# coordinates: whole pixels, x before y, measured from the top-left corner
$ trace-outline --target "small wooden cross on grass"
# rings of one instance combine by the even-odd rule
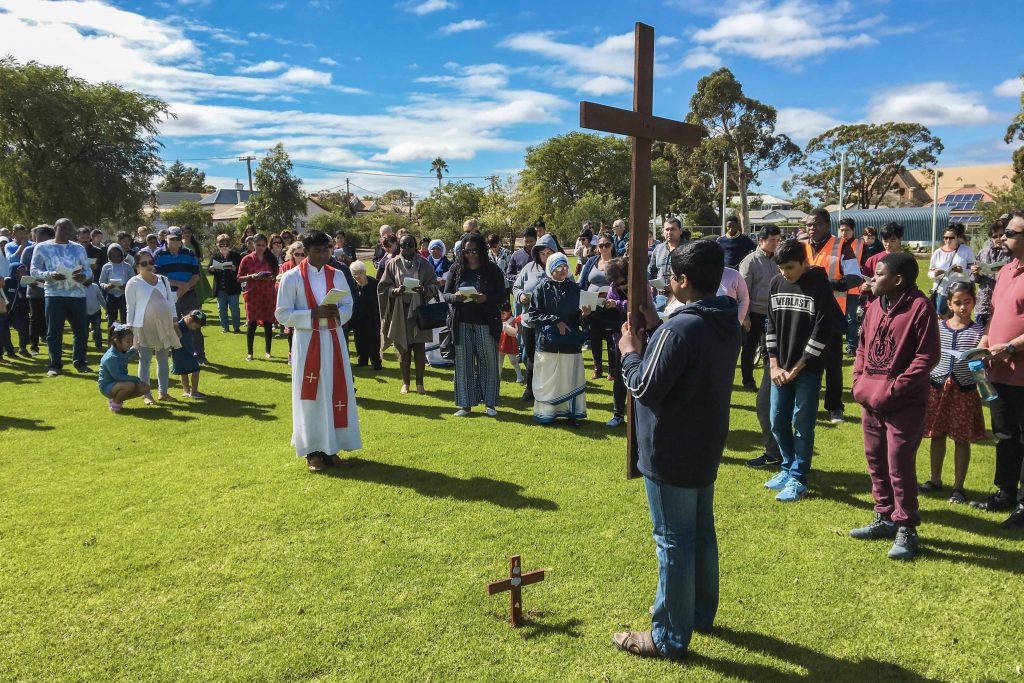
[[[522,586],[544,581],[544,570],[522,573],[520,555],[510,557],[510,578],[488,583],[487,587],[488,595],[506,591],[510,591],[511,601],[511,614],[510,621],[513,627],[517,627],[523,624],[521,590]]]
[[[635,26],[634,81],[634,103],[632,111],[614,108],[590,102],[580,102],[580,127],[630,136],[632,140],[632,157],[630,203],[630,236],[628,249],[629,271],[628,295],[630,320],[635,324],[643,319],[638,307],[647,299],[647,279],[649,220],[651,209],[651,168],[652,144],[655,140],[674,143],[687,147],[695,147],[706,133],[703,127],[652,116],[654,56],[654,27],[637,22]],[[632,396],[627,404],[627,479],[639,476],[637,468],[637,450]]]

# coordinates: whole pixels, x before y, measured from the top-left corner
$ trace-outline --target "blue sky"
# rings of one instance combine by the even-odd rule
[[[1024,1],[1002,0],[972,7],[952,0],[844,1],[795,0],[484,2],[425,0],[359,3],[339,0],[288,0],[144,2],[105,0],[0,0],[1,53],[63,66],[87,80],[108,80],[164,98],[179,117],[163,125],[164,158],[180,158],[203,169],[214,184],[224,187],[246,176],[241,154],[261,155],[278,140],[284,142],[308,191],[338,187],[349,177],[358,193],[402,186],[421,196],[437,183],[427,178],[385,177],[383,173],[427,176],[432,158],[444,156],[454,177],[512,173],[521,167],[524,149],[551,136],[578,129],[578,102],[584,98],[616,106],[631,107],[632,23],[643,20],[657,29],[655,114],[682,118],[698,78],[722,64],[733,70],[749,95],[779,108],[779,128],[800,143],[840,122],[911,120],[925,123],[945,142],[944,165],[1008,162],[1012,149],[1000,140],[1019,103],[1024,46],[1012,32],[1024,22]],[[767,180],[762,189],[775,192],[788,171]]]

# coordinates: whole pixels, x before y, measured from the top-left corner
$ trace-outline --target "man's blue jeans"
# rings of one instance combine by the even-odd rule
[[[63,333],[65,322],[69,323],[73,334],[73,364],[77,367],[86,365],[86,359],[88,336],[88,318],[85,298],[57,296],[45,296],[45,314],[47,326],[46,338],[49,358],[49,370],[60,370],[62,366]]]
[[[859,324],[857,316],[860,296],[857,294],[847,294],[847,306],[845,315],[846,327],[846,348],[847,352],[855,351],[858,345],[858,340]]]
[[[806,485],[812,459],[814,442],[814,430],[821,389],[822,375],[804,371],[800,372],[794,380],[780,387],[773,384],[771,388],[771,419],[772,431],[780,450],[782,458],[782,471],[788,471],[790,475]]]
[[[707,632],[712,628],[719,601],[719,577],[718,550],[713,511],[714,484],[699,488],[683,488],[669,485],[644,477],[659,565],[659,578],[652,619],[652,634],[655,645],[663,656],[672,659],[681,659],[686,656],[693,631]]]
[[[228,312],[230,306],[231,319],[230,317],[231,328],[235,330],[240,330],[239,294],[228,294],[226,290],[217,291],[218,310],[219,321],[224,332],[229,332],[229,323]]]

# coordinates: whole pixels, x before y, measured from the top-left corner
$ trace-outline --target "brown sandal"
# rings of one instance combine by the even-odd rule
[[[614,644],[621,650],[637,656],[651,658],[660,658],[663,656],[657,649],[655,645],[650,631],[642,632],[619,632],[614,634],[612,639]]]

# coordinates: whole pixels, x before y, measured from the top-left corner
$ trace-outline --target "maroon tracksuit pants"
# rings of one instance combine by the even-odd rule
[[[927,402],[911,401],[894,411],[878,412],[862,406],[862,422],[865,452],[875,505],[874,511],[890,518],[896,525],[914,527],[920,524],[918,509],[918,487],[916,471],[916,456],[923,434]]]

